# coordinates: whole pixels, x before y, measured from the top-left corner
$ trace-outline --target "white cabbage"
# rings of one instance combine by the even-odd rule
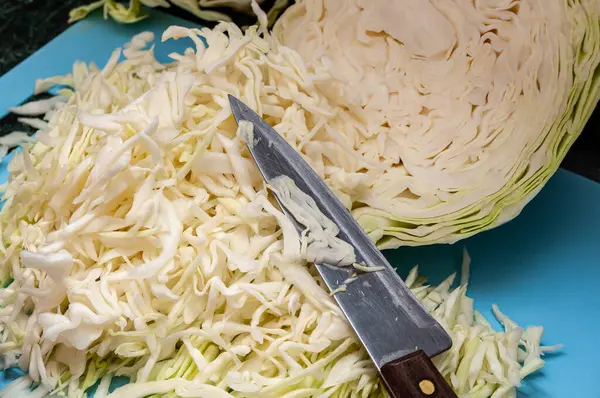
[[[444,1],[422,0],[299,0],[275,23],[274,34],[305,61],[302,72],[315,77],[312,81],[331,106],[351,110],[328,122],[304,150],[328,183],[348,195],[355,209],[354,215],[381,248],[455,241],[501,224],[515,217],[551,176],[582,129],[600,97],[600,2],[596,0],[458,0]]]
[[[349,184],[359,187],[370,173],[347,174],[342,167],[373,162],[346,145],[342,155],[333,127],[352,115],[330,105],[314,86],[316,76],[308,72],[297,53],[251,27],[245,34],[236,25],[224,23],[212,30],[170,27],[162,38],[191,36],[198,47],[174,56],[175,64],[162,67],[144,47],[152,35],[140,34],[126,47],[124,62],[116,62],[122,51],[116,50],[104,69],[77,63],[69,76],[38,82],[39,90],[61,81],[74,89],[61,91],[68,102],[51,115],[36,144],[25,146],[8,165],[11,173],[0,218],[0,355],[3,367],[18,366],[29,373],[0,393],[25,392],[34,383],[42,386],[31,394],[59,391],[81,398],[87,388],[100,381],[100,396],[106,395],[113,374],[130,377],[131,383],[106,396],[131,398],[159,394],[165,397],[382,397],[386,394],[374,368],[336,304],[301,258],[301,245],[291,221],[273,204],[243,142],[229,108],[228,93],[240,97],[305,154],[321,175],[325,175],[343,200]],[[436,287],[427,287],[414,270],[407,279],[408,286],[453,336],[453,349],[435,358],[436,365],[461,396],[512,396],[521,379],[542,365],[541,328],[522,329],[500,314],[506,330],[497,333],[475,312],[463,286],[453,290],[450,279]],[[202,35],[209,45],[206,49],[197,36]]]

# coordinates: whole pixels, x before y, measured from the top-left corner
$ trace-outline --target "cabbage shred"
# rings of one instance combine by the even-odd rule
[[[214,30],[170,27],[162,39],[192,37],[197,49],[171,55],[176,63],[161,66],[144,46],[153,39],[148,32],[137,36],[123,49],[116,49],[104,69],[76,62],[70,75],[38,82],[39,91],[59,82],[72,88],[60,91],[67,103],[54,111],[34,145],[25,145],[9,164],[11,175],[0,216],[1,238],[0,247],[0,350],[3,367],[19,366],[28,373],[1,392],[24,391],[34,384],[42,386],[30,394],[61,391],[71,397],[83,397],[86,389],[100,381],[99,396],[134,398],[148,396],[243,397],[385,397],[377,372],[337,306],[302,258],[297,233],[289,234],[291,222],[272,202],[238,132],[228,104],[228,93],[241,98],[311,159],[323,159],[326,148],[339,148],[335,140],[322,142],[333,122],[350,116],[333,107],[315,87],[317,76],[308,72],[299,55],[254,26],[244,33],[234,24],[220,23]],[[522,329],[498,312],[506,331],[496,333],[474,309],[464,286],[452,290],[451,279],[434,288],[413,270],[405,282],[453,337],[453,349],[435,358],[436,365],[461,397],[513,396],[521,379],[542,366],[541,327]],[[329,175],[334,190],[370,175],[347,175],[340,167],[313,161],[318,173]],[[112,375],[128,376],[131,383],[107,394]],[[363,164],[365,160],[348,148],[342,164]],[[205,49],[199,34],[209,43]]]
[[[348,243],[337,237],[340,231],[338,226],[321,212],[316,203],[310,196],[300,190],[289,176],[282,175],[268,181],[269,186],[277,195],[280,202],[305,229],[301,236],[301,243],[300,254],[303,259],[312,263],[340,266],[349,266],[357,262],[353,247]]]

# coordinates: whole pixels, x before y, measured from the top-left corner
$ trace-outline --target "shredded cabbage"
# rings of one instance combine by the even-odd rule
[[[0,137],[0,163],[6,157],[10,149],[16,147],[36,141],[28,134],[24,132],[16,131],[12,132],[7,134]]]
[[[254,136],[254,127],[251,122],[244,120],[239,121],[239,125],[237,133],[237,137],[244,142],[251,148],[253,148],[256,142]]]
[[[354,177],[323,159],[336,156],[337,142],[325,140],[330,123],[338,123],[350,115],[332,107],[318,91],[296,52],[282,46],[256,26],[243,32],[233,24],[221,23],[214,29],[187,29],[173,25],[162,38],[193,37],[197,49],[171,55],[177,62],[163,67],[144,46],[152,35],[137,35],[124,51],[116,50],[104,69],[76,63],[70,76],[37,82],[40,90],[58,82],[72,87],[61,92],[67,103],[53,112],[35,145],[25,145],[9,164],[10,176],[0,217],[0,356],[4,367],[18,366],[29,374],[0,391],[3,396],[41,384],[37,391],[63,392],[71,397],[83,397],[86,389],[100,381],[100,396],[129,398],[150,396],[239,397],[382,397],[386,394],[374,367],[337,306],[301,256],[301,245],[291,221],[273,204],[238,132],[226,96],[235,94],[263,115],[290,142],[303,150],[322,176],[326,172],[333,187],[346,187]],[[465,295],[466,286],[451,289],[452,277],[437,287],[428,287],[414,269],[405,282],[453,337],[453,348],[433,360],[461,397],[513,396],[521,379],[542,366],[541,327],[522,329],[497,311],[506,331],[494,332]],[[131,383],[107,394],[112,375],[130,377]],[[338,160],[349,166],[364,162],[350,147]],[[370,175],[357,173],[357,184]],[[208,44],[206,49],[197,36],[202,35]],[[122,52],[126,60],[116,62]]]
[[[268,181],[269,186],[277,195],[282,204],[305,229],[301,236],[301,243],[300,254],[302,258],[311,263],[326,264],[337,266],[347,266],[356,263],[356,258],[353,247],[343,240],[337,237],[339,233],[339,227],[322,213],[313,199],[298,188],[290,177],[282,175]]]

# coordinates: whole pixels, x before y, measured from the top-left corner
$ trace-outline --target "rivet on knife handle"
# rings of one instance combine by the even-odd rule
[[[421,349],[406,356],[392,361],[383,365],[380,371],[389,393],[392,398],[456,398],[457,396],[427,355]]]

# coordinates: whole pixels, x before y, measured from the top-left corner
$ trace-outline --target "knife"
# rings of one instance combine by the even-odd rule
[[[379,372],[392,398],[431,398],[457,397],[449,385],[433,364],[430,358],[448,350],[452,344],[451,338],[442,327],[426,310],[412,293],[348,211],[314,171],[288,143],[255,112],[234,96],[229,95],[230,106],[237,123],[245,119],[253,124],[253,139],[248,148],[266,182],[282,175],[290,177],[300,190],[314,199],[321,212],[339,226],[340,232],[337,237],[354,246],[357,262],[372,267],[384,267],[381,271],[363,273],[354,282],[347,284],[346,291],[333,295]],[[323,264],[314,264],[330,291],[336,289],[356,271],[353,267],[340,267]],[[285,208],[275,194],[276,198],[285,214],[293,221],[300,232],[304,229]]]

